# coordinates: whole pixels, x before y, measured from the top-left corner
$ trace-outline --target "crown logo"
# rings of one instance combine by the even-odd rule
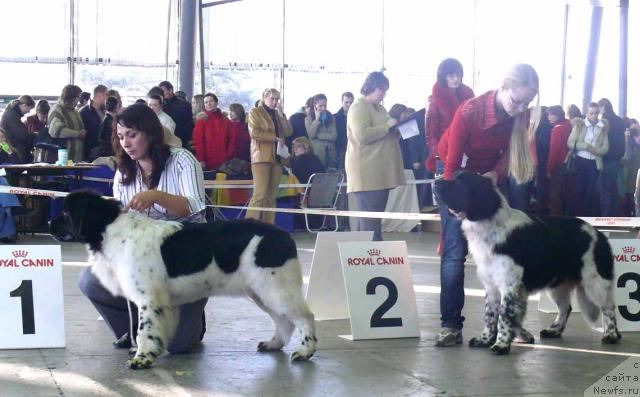
[[[381,252],[379,249],[371,249],[366,252],[371,256],[380,256]]]
[[[12,251],[12,256],[13,254],[14,258],[23,258],[27,257],[28,253],[27,251],[23,250],[14,250],[16,251]]]
[[[622,248],[622,249],[625,254],[631,254],[635,252],[635,247],[627,246],[626,246]]]

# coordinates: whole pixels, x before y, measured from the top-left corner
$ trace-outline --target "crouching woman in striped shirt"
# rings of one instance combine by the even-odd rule
[[[203,171],[195,157],[186,149],[169,147],[164,141],[163,127],[155,113],[145,105],[135,104],[123,110],[115,119],[115,134],[112,134],[112,143],[116,158],[117,170],[114,177],[113,196],[120,200],[125,209],[137,211],[153,218],[189,222],[204,222],[204,211],[205,207]],[[126,299],[111,295],[100,283],[90,269],[86,268],[80,275],[80,289],[90,300],[117,338],[113,345],[123,348],[131,346],[129,316]],[[172,353],[186,353],[203,338],[205,330],[204,309],[207,302],[207,298],[180,306],[180,320],[174,338],[170,341],[167,350]],[[132,327],[134,334],[137,329],[137,309],[132,302]]]

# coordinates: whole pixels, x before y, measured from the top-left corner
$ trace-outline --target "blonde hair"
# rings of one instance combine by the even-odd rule
[[[522,112],[515,116],[511,135],[509,151],[509,174],[514,177],[517,183],[521,184],[532,180],[535,175],[535,164],[531,149],[533,143],[535,139],[535,132],[539,124],[541,111],[540,112],[539,95],[536,95],[537,99],[534,107],[528,111]],[[525,87],[535,90],[538,94],[539,86],[539,81],[538,76],[535,70],[531,65],[525,64],[515,64],[507,73],[503,81],[503,89],[509,89]]]
[[[314,154],[313,148],[308,138],[306,137],[297,137],[299,138],[295,138],[292,142],[292,148],[299,145],[304,147],[307,154],[308,153]]]
[[[262,100],[263,100],[269,95],[275,96],[279,98],[280,98],[281,94],[280,93],[277,89],[273,88],[268,88],[266,89],[265,89],[262,95]]]

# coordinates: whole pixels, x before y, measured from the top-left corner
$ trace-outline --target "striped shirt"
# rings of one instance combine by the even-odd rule
[[[204,181],[202,168],[194,156],[187,149],[177,148],[171,148],[171,153],[167,161],[156,190],[170,194],[184,197],[188,200],[191,213],[188,217],[179,217],[169,214],[166,209],[156,204],[144,212],[153,219],[161,219],[192,222],[204,222],[205,198]],[[115,172],[113,187],[113,196],[119,200],[125,207],[136,193],[149,190],[142,178],[142,174],[138,168],[134,181],[127,185],[122,185],[122,176],[119,170]]]

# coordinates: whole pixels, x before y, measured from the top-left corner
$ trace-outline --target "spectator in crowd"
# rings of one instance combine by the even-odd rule
[[[535,133],[535,144],[537,163],[535,181],[535,205],[534,212],[544,214],[549,213],[549,179],[547,169],[550,147],[552,125],[549,120],[548,115],[548,109],[544,105],[541,109],[540,121]]]
[[[455,114],[453,120],[438,144],[438,152],[445,165],[443,178],[450,179],[461,169],[485,175],[497,183],[498,179],[504,179],[510,175],[514,177],[516,182],[521,184],[532,180],[535,173],[535,163],[532,156],[529,137],[533,137],[537,124],[535,119],[539,109],[534,109],[534,122],[529,122],[530,118],[527,111],[529,104],[538,94],[539,81],[536,71],[528,64],[517,64],[507,72],[499,89],[485,93],[475,98],[467,100]],[[440,305],[442,329],[436,338],[436,346],[453,346],[462,343],[462,331],[464,319],[462,312],[464,304],[464,263],[467,252],[467,243],[461,231],[461,220],[451,214],[445,205],[440,205],[440,212],[443,234],[443,250],[441,262],[441,284]],[[487,296],[487,304],[494,304],[499,297]]]
[[[207,93],[204,97],[205,112],[207,117],[198,120],[194,129],[193,136],[194,145],[196,150],[196,157],[200,162],[205,170],[215,170],[229,158],[231,135],[231,123],[227,117],[223,115],[218,106],[218,97],[212,93]]]
[[[336,140],[337,170],[344,170],[345,166],[345,157],[347,145],[347,118],[348,112],[355,99],[353,93],[349,92],[344,92],[341,97],[341,102],[342,104],[340,110],[334,114],[336,125],[337,136]]]
[[[291,136],[286,138],[286,142],[287,146],[291,151],[293,140],[299,137],[307,137],[308,139],[308,134],[305,123],[305,119],[310,112],[313,107],[313,97],[309,97],[306,102],[304,106],[295,113],[289,117],[289,122],[293,128],[293,132]]]
[[[568,119],[568,120],[572,121],[576,118],[584,118],[584,117],[581,112],[577,105],[573,104],[571,104],[567,106],[566,114]]]
[[[78,111],[89,103],[91,96],[92,95],[88,92],[81,92],[78,103],[77,104],[75,109]]]
[[[106,99],[105,104],[106,115],[101,122],[99,136],[98,145],[90,154],[89,161],[92,161],[99,157],[113,156],[114,154],[112,146],[114,126],[114,119],[120,111],[121,107],[120,101],[115,97],[111,96]]]
[[[389,79],[381,72],[372,72],[366,78],[360,91],[363,96],[357,99],[350,108],[347,117],[347,133],[348,141],[345,162],[347,181],[347,193],[354,193],[359,211],[383,212],[388,201],[389,190],[406,183],[403,166],[398,132],[390,129],[397,124],[397,120],[390,117],[387,111],[381,104],[389,87]],[[359,218],[359,229],[363,231],[374,231],[374,241],[382,241],[381,218]]]
[[[181,90],[175,92],[175,96],[182,100],[187,101],[187,97],[186,92],[185,92]]]
[[[438,154],[438,144],[443,134],[450,124],[458,107],[467,100],[474,97],[474,93],[471,88],[462,83],[463,73],[463,68],[461,63],[457,59],[451,58],[447,58],[439,64],[437,72],[437,80],[432,89],[432,94],[430,98],[430,103],[425,117],[426,131],[426,137],[429,150],[429,154],[425,165],[428,171],[432,173],[442,173],[444,168],[444,163],[437,164]]]
[[[135,104],[126,108],[115,118],[116,128],[112,143],[116,156],[117,169],[114,177],[113,196],[120,201],[127,210],[141,213],[152,218],[185,222],[204,222],[205,197],[203,172],[196,159],[186,149],[170,147],[163,142],[164,137],[163,128],[153,111],[145,105]],[[115,297],[102,285],[88,267],[81,273],[79,284],[81,292],[87,296],[117,338],[113,345],[120,348],[129,348],[138,328],[137,319],[137,308],[132,304],[132,325],[134,335],[129,335],[130,328],[127,301],[121,297]],[[175,334],[166,348],[171,353],[186,353],[201,341],[205,333],[204,308],[207,302],[207,298],[179,306],[179,321]]]
[[[81,92],[80,87],[73,85],[68,85],[63,88],[59,101],[51,108],[48,118],[49,120],[49,134],[68,150],[68,159],[76,163],[80,162],[84,160],[84,140],[86,136],[86,131],[83,124],[82,119],[76,108]]]
[[[16,241],[12,238],[17,232],[12,212],[14,207],[21,207],[20,201],[15,194],[5,193],[0,193],[0,243],[7,244],[16,244]],[[21,161],[16,152],[9,144],[6,139],[5,131],[0,127],[0,164],[13,164]],[[0,177],[0,186],[9,186],[5,177]]]
[[[193,96],[192,101],[192,113],[194,121],[194,123],[197,122],[196,117],[196,115],[205,111],[204,108],[204,95],[200,94],[197,94]]]
[[[6,139],[10,146],[14,148],[17,153],[21,163],[29,163],[33,161],[32,150],[37,135],[29,132],[26,126],[21,120],[24,115],[28,113],[36,104],[30,95],[21,95],[18,99],[11,101],[5,110],[0,121],[0,128],[4,129],[6,135]]]
[[[158,117],[160,121],[163,126],[165,135],[165,143],[166,143],[173,147],[182,147],[182,142],[175,134],[176,125],[173,119],[163,111],[163,105],[164,99],[162,95],[154,94],[150,94],[148,97],[148,105],[154,112]]]
[[[557,216],[566,215],[571,191],[571,181],[567,174],[565,165],[569,151],[567,142],[571,132],[571,122],[565,118],[565,113],[560,104],[547,108],[548,120],[552,127],[550,139],[548,159],[546,169],[546,173],[549,179],[549,207],[551,215]]]
[[[251,139],[246,121],[246,116],[244,108],[240,103],[234,103],[229,106],[230,130],[230,138],[228,158],[232,159],[235,158],[250,162],[250,149]]]
[[[628,122],[629,127],[625,130],[625,154],[622,160],[623,166],[623,189],[624,195],[623,216],[640,216],[635,207],[634,195],[636,191],[636,183],[638,172],[640,168],[640,123],[635,119],[630,119]]]
[[[594,208],[597,181],[599,171],[603,168],[602,156],[609,151],[608,130],[608,121],[599,119],[599,107],[597,103],[591,102],[588,106],[586,119],[576,118],[572,119],[572,131],[567,143],[569,150],[577,150],[576,165],[576,172],[574,178],[574,189],[571,201],[570,215],[577,216],[593,216],[597,215]]]
[[[283,163],[287,163],[288,159],[281,157],[279,153],[284,154],[286,147],[286,138],[292,134],[292,128],[289,122],[278,105],[280,100],[280,92],[272,87],[263,92],[261,103],[249,113],[248,124],[251,140],[250,150],[251,154],[251,167],[254,183],[254,190],[248,207],[275,207],[277,190],[283,169]],[[268,223],[275,223],[275,212],[252,210],[248,210],[246,216],[248,218],[258,219]]]
[[[419,137],[415,136],[408,139],[399,139],[402,155],[404,169],[412,170],[414,173],[418,171],[420,167],[420,152]],[[394,104],[389,111],[391,118],[398,120],[399,123],[406,120],[408,116],[412,114],[414,110],[406,107],[405,105],[399,104]],[[396,126],[393,130],[397,130]]]
[[[189,141],[192,140],[192,135],[194,127],[194,123],[191,106],[190,102],[180,99],[174,95],[173,86],[169,81],[164,81],[159,84],[159,86],[163,91],[165,101],[164,104],[164,110],[176,123],[175,135],[182,140],[182,146],[186,146]]]
[[[37,102],[35,109],[35,114],[27,117],[26,122],[27,131],[36,135],[46,128],[47,121],[50,108],[48,101],[44,99],[42,99]]]
[[[321,173],[326,171],[326,169],[319,158],[314,154],[312,145],[307,137],[298,137],[293,142],[293,150],[291,162],[291,168],[293,173],[301,183],[307,183],[311,175],[315,173]]]
[[[109,97],[113,97],[117,98],[121,105],[122,107],[122,99],[120,94],[118,90],[113,89],[109,89],[107,92],[106,96]]]
[[[600,172],[600,212],[599,216],[611,217],[620,216],[621,212],[620,197],[623,197],[623,192],[619,192],[618,185],[619,178],[622,178],[622,161],[625,151],[625,124],[623,120],[615,114],[611,103],[607,98],[603,98],[598,101],[599,109],[603,119],[607,121],[609,127],[607,134],[609,145],[609,149],[602,157],[602,168]]]
[[[337,138],[337,134],[335,120],[333,116],[327,109],[327,97],[323,94],[318,94],[313,97],[312,109],[305,119],[305,127],[315,154],[320,158],[326,168],[336,168],[336,152],[335,143]]]
[[[108,89],[105,85],[97,85],[93,91],[93,99],[88,102],[85,106],[81,108],[79,112],[83,122],[83,124],[87,133],[84,142],[84,157],[88,159],[91,152],[99,143],[100,126],[105,114],[104,106]]]

